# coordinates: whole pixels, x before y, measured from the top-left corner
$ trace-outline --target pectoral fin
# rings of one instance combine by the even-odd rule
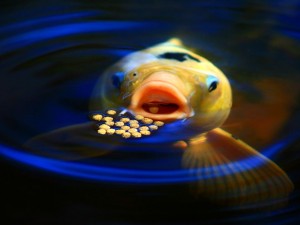
[[[289,194],[293,189],[293,184],[283,170],[279,168],[276,164],[243,142],[234,138],[228,133],[220,129],[214,129],[205,135],[190,141],[189,146],[185,151],[183,159],[184,166],[190,169],[192,176],[196,176],[197,180],[194,186],[194,190],[197,195],[205,196],[214,201],[225,204],[236,206],[271,207],[278,207],[285,203]]]

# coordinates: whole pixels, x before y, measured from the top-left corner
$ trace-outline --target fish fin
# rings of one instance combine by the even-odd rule
[[[293,184],[285,172],[281,169],[273,162],[243,142],[234,138],[234,137],[221,129],[217,128],[198,138],[190,140],[189,146],[185,151],[183,157],[183,164],[197,180],[193,185],[193,191],[198,196],[208,196],[209,199],[217,203],[240,207],[262,207],[270,208],[283,206],[286,202],[288,196],[293,189]]]
[[[172,38],[168,40],[167,43],[178,46],[183,46],[182,41],[178,38]]]
[[[188,145],[189,144],[185,141],[181,140],[176,142],[173,144],[173,147],[181,149],[186,149]]]
[[[109,137],[106,136],[104,137],[99,136],[95,130],[95,123],[90,122],[69,126],[51,131],[34,137],[22,145],[27,151],[41,156],[54,158],[62,160],[71,161],[88,159],[94,157],[102,157],[110,153],[117,148],[117,145],[105,145],[106,141]],[[106,146],[104,149],[103,145]],[[106,147],[110,146],[109,148]]]

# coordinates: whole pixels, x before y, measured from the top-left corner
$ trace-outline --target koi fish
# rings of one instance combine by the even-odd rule
[[[200,178],[193,185],[194,194],[204,196],[213,201],[236,206],[251,205],[255,208],[259,205],[266,205],[278,206],[284,203],[286,199],[293,189],[293,184],[285,172],[273,162],[245,143],[220,128],[229,115],[232,105],[232,93],[230,83],[224,74],[208,60],[185,48],[179,39],[173,38],[168,41],[129,55],[119,61],[104,73],[97,88],[98,94],[101,98],[96,98],[95,104],[99,107],[104,109],[124,107],[134,114],[171,124],[180,121],[184,124],[184,131],[176,130],[171,136],[175,146],[183,149],[183,167],[190,169],[192,175]],[[179,137],[184,139],[178,140]]]
[[[215,203],[239,207],[270,208],[276,208],[285,205],[294,185],[287,175],[280,167],[250,146],[221,128],[229,115],[232,107],[232,92],[230,83],[224,74],[208,60],[196,54],[184,47],[180,40],[173,38],[168,41],[140,51],[135,52],[127,56],[106,70],[101,76],[92,96],[91,103],[91,112],[106,111],[106,115],[95,114],[92,119],[102,123],[99,127],[98,134],[94,129],[95,122],[74,125],[56,130],[37,136],[24,145],[27,149],[38,154],[68,160],[74,160],[97,157],[104,158],[113,153],[115,149],[138,142],[155,146],[165,147],[168,151],[174,149],[182,151],[182,166],[189,172],[192,181],[191,186],[192,193],[197,197],[203,197]],[[135,150],[141,145],[134,145]]]

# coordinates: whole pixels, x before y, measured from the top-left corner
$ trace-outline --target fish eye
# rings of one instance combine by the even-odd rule
[[[217,81],[213,81],[210,85],[208,89],[209,93],[210,92],[216,89],[217,87],[218,82]]]
[[[208,86],[208,91],[210,92],[214,91],[217,87],[218,86],[218,82],[219,82],[217,78],[213,76],[208,76],[207,81],[206,79],[207,88]]]
[[[137,72],[135,72],[131,75],[134,77],[136,77],[138,75]]]

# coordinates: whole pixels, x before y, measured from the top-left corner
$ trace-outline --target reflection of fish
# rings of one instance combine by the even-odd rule
[[[165,122],[170,122],[184,119],[188,125],[184,128],[196,135],[186,140],[178,140],[174,145],[184,149],[183,163],[186,167],[191,169],[191,174],[198,176],[199,180],[195,185],[197,194],[201,194],[219,202],[238,205],[247,204],[272,204],[286,197],[293,190],[293,185],[286,174],[275,164],[246,144],[219,128],[228,117],[232,104],[230,84],[224,74],[209,61],[184,48],[178,39],[172,39],[166,42],[132,54],[126,57],[112,67],[104,74],[100,84],[102,88],[97,88],[102,100],[95,103],[102,108],[126,107],[135,113],[156,120],[161,120]]]

